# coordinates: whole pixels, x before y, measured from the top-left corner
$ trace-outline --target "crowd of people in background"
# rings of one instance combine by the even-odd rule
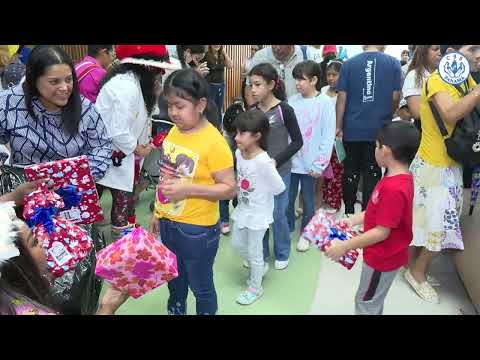
[[[113,241],[137,223],[135,212],[142,187],[142,171],[153,157],[158,179],[149,230],[178,257],[178,277],[169,282],[168,314],[186,314],[188,289],[195,295],[197,314],[215,314],[219,311],[213,269],[221,236],[232,234],[231,246],[240,254],[250,275],[245,288],[235,301],[248,306],[263,296],[262,280],[269,270],[269,240],[273,239],[274,270],[281,271],[289,267],[292,239],[297,237],[296,251],[307,252],[312,244],[301,234],[320,208],[361,233],[347,241],[333,241],[324,254],[336,262],[350,250],[363,248],[363,263],[359,288],[355,300],[355,314],[381,314],[390,287],[399,270],[421,299],[437,304],[440,300],[428,273],[432,260],[444,249],[464,250],[460,225],[464,186],[470,186],[473,171],[451,158],[438,125],[437,111],[449,137],[457,124],[480,103],[480,45],[409,45],[398,59],[385,53],[386,45],[363,45],[363,52],[348,59],[336,45],[249,45],[249,55],[236,65],[223,45],[88,45],[87,55],[76,64],[61,46],[46,45],[9,47],[0,45],[0,139],[9,155],[9,163],[19,174],[29,165],[86,154],[100,197],[106,189],[112,193],[111,228]],[[62,313],[49,294],[49,285],[41,252],[25,223],[11,215],[2,216],[10,240],[19,250],[19,255],[0,254],[0,313]],[[459,87],[446,82],[437,67],[442,57],[455,51],[467,60],[471,73]],[[109,286],[97,313],[113,314],[129,296]],[[224,109],[227,71],[237,71],[242,79],[238,95]],[[0,198],[4,202],[12,199],[22,206],[22,197],[35,187],[29,182]],[[161,130],[167,134],[160,148],[151,145],[152,135]]]

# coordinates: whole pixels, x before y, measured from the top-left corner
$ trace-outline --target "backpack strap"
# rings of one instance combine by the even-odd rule
[[[460,85],[455,85],[455,88],[460,92],[461,96],[462,97],[466,96],[468,93],[470,89],[468,78],[465,82],[467,90],[466,88],[466,90]]]
[[[444,138],[448,136],[448,132],[444,123],[437,109],[433,103],[432,101],[428,100],[427,101],[428,103],[432,112],[434,118],[436,122],[441,134]],[[426,92],[427,100],[428,98],[428,85],[429,79],[427,79],[426,84]]]

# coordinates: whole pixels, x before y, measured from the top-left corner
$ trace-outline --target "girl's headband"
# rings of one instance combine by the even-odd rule
[[[332,60],[328,62],[327,65],[328,66],[333,63],[337,63],[341,65],[343,65],[343,62],[339,60]]]

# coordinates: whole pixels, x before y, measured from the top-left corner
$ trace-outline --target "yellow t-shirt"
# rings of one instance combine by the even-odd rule
[[[209,123],[206,127],[193,134],[182,134],[177,127],[173,128],[163,142],[160,160],[160,177],[159,182],[166,178],[173,177],[180,178],[181,181],[200,185],[211,185],[216,184],[211,174],[233,167],[233,157],[230,149],[225,139],[214,126]],[[156,191],[155,217],[164,218],[178,222],[204,226],[210,226],[216,224],[219,219],[219,202],[196,198],[190,198],[177,202],[161,202],[164,198],[162,192]]]
[[[422,135],[419,150],[419,154],[425,161],[431,165],[439,167],[444,167],[459,166],[447,153],[445,143],[428,103],[429,99],[434,95],[440,92],[448,92],[455,102],[459,101],[462,97],[460,92],[453,86],[443,81],[437,70],[428,78],[428,99],[426,95],[426,84],[424,84],[422,92],[420,108],[420,115],[422,130]],[[449,136],[451,136],[455,126],[449,124],[444,122]],[[469,89],[477,85],[470,75],[468,79]],[[466,84],[463,84],[464,89],[467,90]]]

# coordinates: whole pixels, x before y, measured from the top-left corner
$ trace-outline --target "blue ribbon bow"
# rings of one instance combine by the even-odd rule
[[[329,240],[332,240],[337,239],[343,241],[347,240],[347,235],[343,232],[340,231],[336,228],[331,226],[329,236]]]
[[[66,186],[61,188],[56,191],[57,194],[62,197],[64,202],[65,206],[62,210],[67,210],[73,207],[77,207],[80,203],[82,199],[82,193],[81,193],[77,190],[77,186],[72,185],[68,185]]]
[[[131,233],[135,230],[135,227],[129,227],[131,228],[127,228],[122,231],[122,236],[125,236]]]
[[[55,229],[55,225],[53,222],[53,218],[57,213],[58,209],[54,207],[49,207],[45,208],[39,208],[35,209],[35,214],[27,221],[28,227],[32,228],[39,225],[43,225],[47,230],[50,236]]]

